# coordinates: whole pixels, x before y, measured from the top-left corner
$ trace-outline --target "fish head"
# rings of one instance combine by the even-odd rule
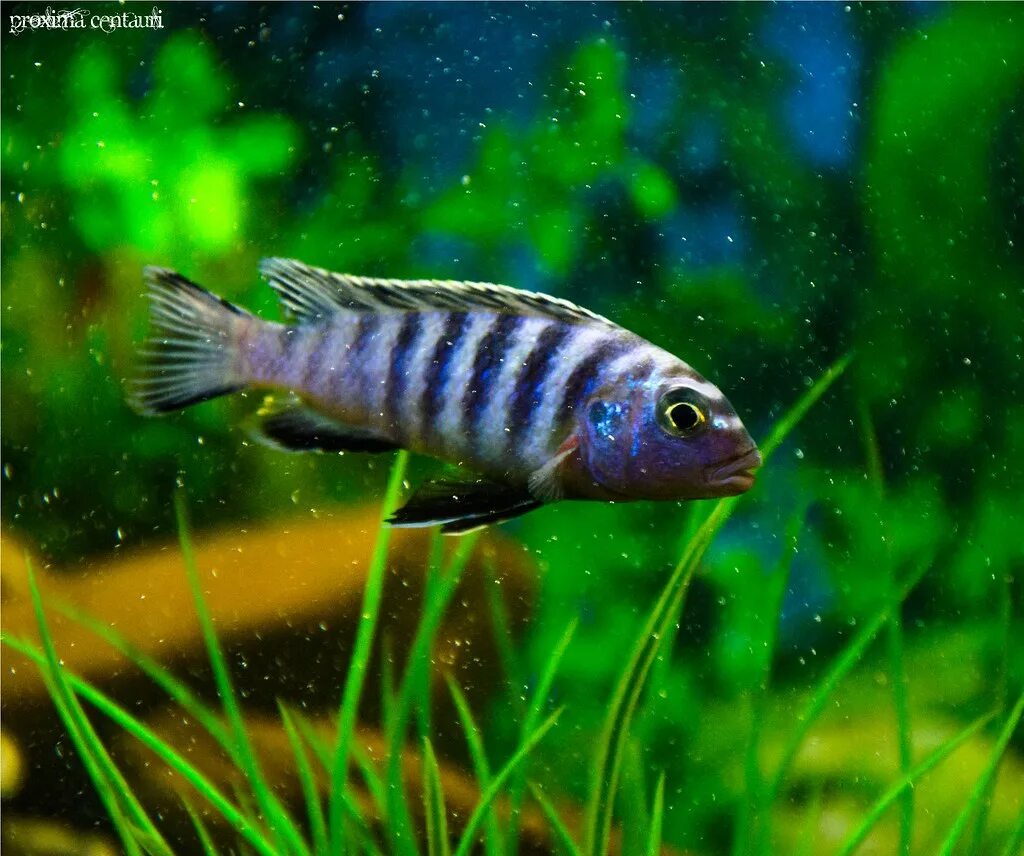
[[[651,382],[633,385],[617,383],[605,386],[588,401],[580,431],[583,460],[593,480],[610,493],[631,499],[696,499],[738,495],[751,488],[762,461],[756,445],[730,403],[715,386],[690,371],[684,375],[654,378]]]

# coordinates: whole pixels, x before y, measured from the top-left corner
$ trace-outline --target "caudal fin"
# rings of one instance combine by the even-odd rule
[[[175,272],[157,267],[146,267],[144,273],[151,305],[151,335],[141,349],[142,367],[137,378],[130,383],[129,402],[138,410],[147,414],[157,414],[175,410],[241,389],[246,384],[241,370],[237,343],[239,326],[250,314],[209,292]]]

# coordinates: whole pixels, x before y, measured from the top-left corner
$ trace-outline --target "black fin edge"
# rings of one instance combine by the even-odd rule
[[[396,528],[407,528],[439,526],[444,534],[460,534],[470,530],[516,517],[540,507],[544,503],[532,496],[526,488],[517,488],[490,481],[482,480],[475,482],[430,481],[421,486],[404,506],[395,511],[385,522]]]

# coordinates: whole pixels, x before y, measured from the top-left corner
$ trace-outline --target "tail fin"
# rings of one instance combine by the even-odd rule
[[[147,414],[165,413],[236,391],[246,384],[240,370],[237,333],[239,322],[253,316],[191,282],[176,272],[156,267],[147,267],[144,272],[151,304],[152,333],[140,351],[143,362],[142,370],[129,388],[129,401],[136,409]]]

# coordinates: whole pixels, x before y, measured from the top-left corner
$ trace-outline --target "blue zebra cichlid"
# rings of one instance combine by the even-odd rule
[[[242,389],[265,389],[285,396],[258,413],[262,438],[288,450],[380,452],[405,448],[451,462],[478,474],[474,479],[426,482],[389,521],[395,526],[439,526],[449,534],[504,520],[557,500],[679,500],[736,495],[750,488],[762,459],[745,427],[721,391],[681,360],[605,318],[562,299],[493,284],[373,279],[337,274],[289,260],[269,259],[260,264],[262,273],[295,321],[289,325],[262,320],[167,269],[146,268],[153,332],[142,351],[146,367],[131,389],[132,402],[144,413],[163,413]]]

